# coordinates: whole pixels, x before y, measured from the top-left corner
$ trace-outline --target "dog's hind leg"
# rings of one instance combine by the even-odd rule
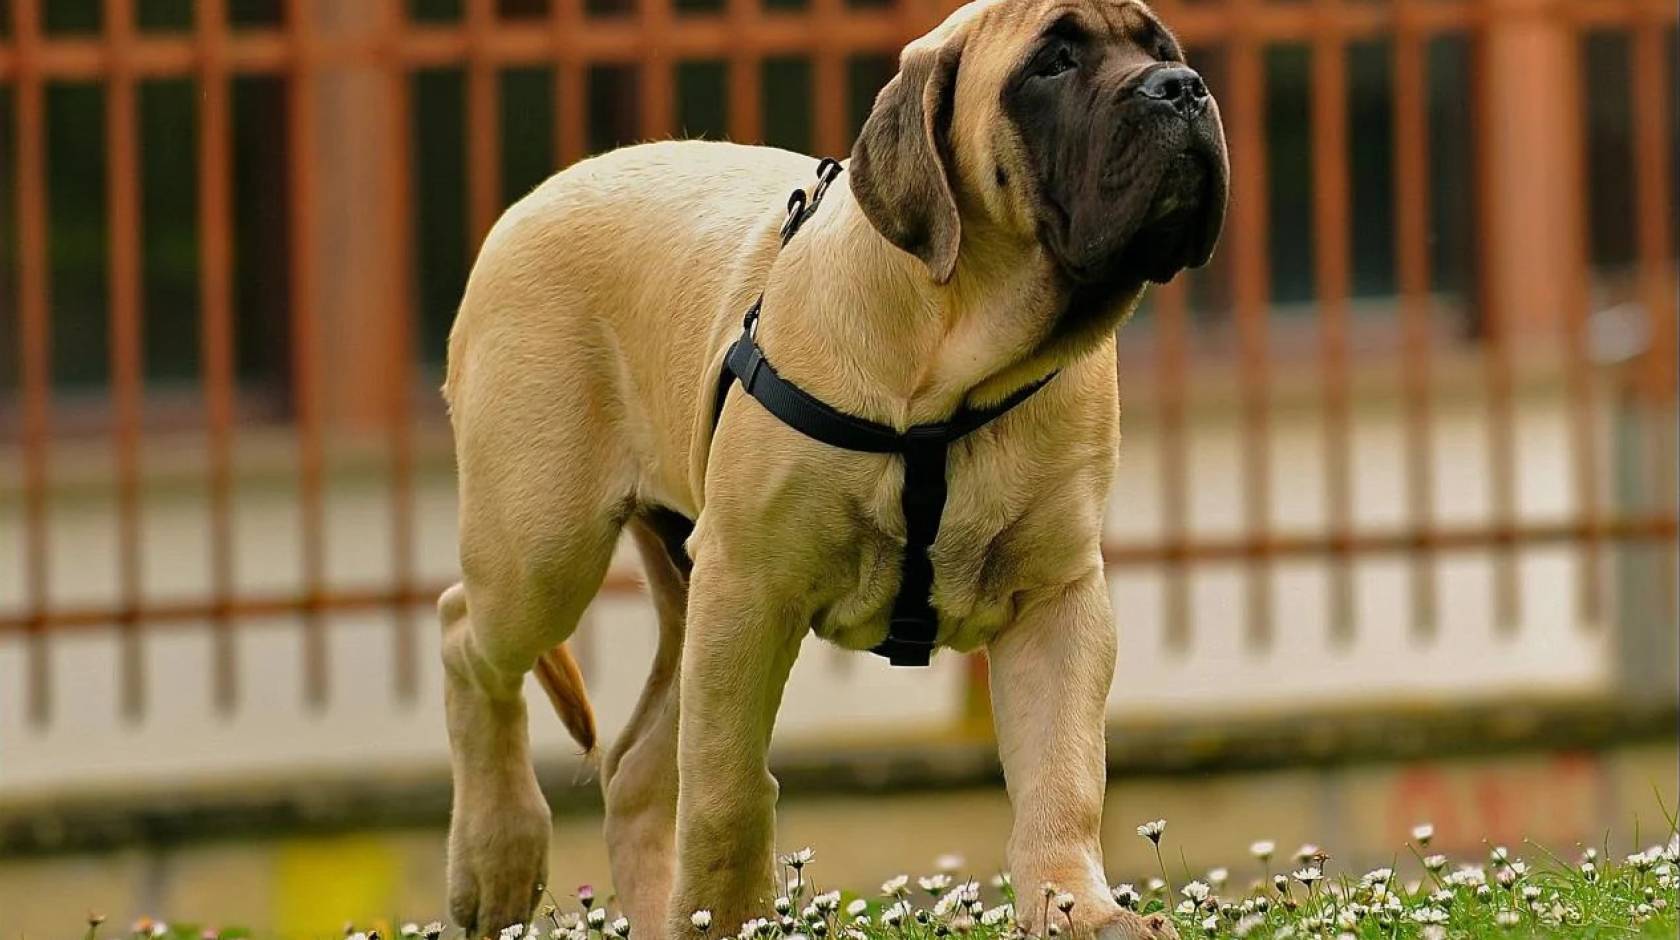
[[[511,924],[528,921],[545,874],[552,820],[532,767],[523,690],[525,674],[570,636],[605,575],[629,503],[622,480],[607,446],[583,453],[498,422],[494,414],[481,410],[471,422],[456,422],[460,459],[462,583],[446,590],[439,603],[444,632],[445,704],[452,759],[453,800],[449,844],[449,905],[451,916],[474,937],[490,935]],[[573,683],[578,712],[568,725],[590,727],[580,683]],[[551,660],[545,667],[561,668],[566,662]]]
[[[680,667],[686,616],[689,565],[680,541],[692,527],[687,520],[666,511],[657,510],[634,517],[629,526],[642,559],[659,626],[658,646],[646,683],[628,724],[607,753],[601,773],[605,803],[605,834],[616,891],[631,923],[648,932],[663,928],[673,877],[677,795],[677,735]]]

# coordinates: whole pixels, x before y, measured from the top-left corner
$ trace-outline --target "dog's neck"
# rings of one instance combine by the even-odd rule
[[[944,285],[934,282],[922,262],[891,244],[873,228],[848,189],[836,185],[820,209],[778,257],[766,293],[759,339],[780,373],[839,409],[898,427],[946,418],[963,405],[990,405],[1063,364],[1039,351],[1061,301],[1050,264],[1039,245],[994,232],[966,229],[954,277]],[[779,298],[801,298],[792,304]]]

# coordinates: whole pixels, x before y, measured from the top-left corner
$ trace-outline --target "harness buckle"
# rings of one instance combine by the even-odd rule
[[[743,329],[747,336],[756,338],[756,330],[763,300],[761,293],[750,306],[743,317]]]
[[[803,189],[795,189],[789,196],[787,207],[787,217],[780,229],[780,237],[784,246],[790,241],[803,222],[808,201],[807,195]]]
[[[891,665],[897,667],[917,667],[926,666],[930,663],[935,641],[908,638],[905,634],[925,628],[925,622],[917,618],[894,617],[889,623],[888,637],[870,651],[888,659]]]
[[[746,350],[747,358],[743,366],[744,374],[739,376],[743,388],[749,395],[753,392],[760,370],[764,365],[766,360],[760,347],[755,343],[751,343]]]
[[[836,179],[843,168],[836,159],[824,157],[819,163],[816,174],[818,181],[809,195],[803,188],[796,189],[790,193],[787,204],[787,217],[780,229],[780,238],[784,246],[791,240],[806,219],[812,214],[831,183]]]
[[[813,198],[813,202],[820,200],[828,187],[838,176],[842,169],[840,162],[830,157],[825,157],[820,160],[816,173],[818,181]]]

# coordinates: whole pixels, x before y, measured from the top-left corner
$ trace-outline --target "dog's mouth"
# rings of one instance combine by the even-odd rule
[[[1144,199],[1131,192],[1114,195],[1115,216],[1132,216],[1117,225],[1130,231],[1096,251],[1076,244],[1070,213],[1052,198],[1046,200],[1049,213],[1047,239],[1059,266],[1074,284],[1086,285],[1124,280],[1147,280],[1163,283],[1183,268],[1206,263],[1198,255],[1201,247],[1210,240],[1210,229],[1216,234],[1224,210],[1214,190],[1218,183],[1207,158],[1188,147],[1163,161],[1164,166],[1153,180],[1153,193]],[[1126,204],[1139,206],[1128,212]]]
[[[1186,151],[1171,158],[1150,203],[1142,225],[1125,244],[1115,262],[1115,268],[1164,284],[1184,268],[1197,266],[1206,260],[1198,258],[1200,247],[1209,240],[1208,228],[1219,223],[1211,217],[1215,197],[1211,191],[1214,181],[1206,159],[1197,153]]]
[[[1166,220],[1200,212],[1207,201],[1207,189],[1210,175],[1204,158],[1190,151],[1184,151],[1170,158],[1149,208],[1145,224],[1145,230]]]

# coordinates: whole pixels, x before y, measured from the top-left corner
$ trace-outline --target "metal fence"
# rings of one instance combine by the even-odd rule
[[[0,598],[0,631],[25,643],[28,712],[39,721],[52,714],[49,660],[55,635],[86,627],[119,631],[121,701],[131,714],[144,709],[143,636],[154,627],[208,621],[214,633],[215,700],[235,703],[239,624],[260,616],[302,615],[308,694],[327,695],[327,613],[388,609],[394,621],[398,692],[409,695],[417,679],[414,610],[442,589],[415,576],[412,498],[417,430],[437,425],[437,409],[416,407],[424,374],[415,355],[414,76],[421,68],[464,69],[468,244],[474,245],[503,207],[497,75],[511,66],[541,65],[553,73],[553,151],[563,165],[587,154],[591,69],[626,65],[637,77],[625,102],[640,138],[677,133],[675,68],[697,58],[725,63],[727,134],[744,142],[764,138],[764,62],[788,56],[809,60],[811,143],[819,154],[848,150],[848,63],[860,55],[888,55],[941,19],[948,5],[919,0],[864,6],[826,0],[769,10],[750,0],[687,12],[670,0],[640,0],[632,10],[597,9],[580,0],[521,3],[467,0],[457,21],[416,22],[402,0],[366,0],[378,12],[368,29],[321,30],[318,4],[287,0],[275,25],[230,25],[227,0],[198,0],[189,31],[140,29],[126,0],[106,0],[97,34],[58,34],[44,27],[41,0],[10,0],[10,26],[0,38],[0,88],[10,95],[15,202],[15,296],[6,298],[6,335],[16,338],[17,388],[0,394],[0,419],[15,426],[22,596]],[[1147,387],[1159,433],[1161,537],[1108,544],[1109,564],[1166,570],[1165,630],[1176,643],[1188,640],[1188,573],[1200,564],[1238,562],[1245,568],[1246,635],[1259,645],[1272,634],[1273,565],[1290,558],[1329,558],[1334,631],[1355,630],[1351,561],[1383,553],[1409,559],[1416,631],[1435,629],[1435,556],[1467,548],[1494,552],[1497,620],[1514,625],[1522,599],[1512,558],[1517,548],[1545,544],[1579,545],[1583,624],[1602,623],[1608,547],[1674,543],[1675,318],[1672,3],[1667,0],[1392,0],[1382,1],[1162,0],[1153,5],[1217,78],[1232,157],[1232,207],[1218,277],[1224,285],[1241,417],[1242,532],[1211,538],[1189,527],[1185,433],[1192,360],[1203,329],[1185,282],[1162,288],[1153,299],[1147,348],[1125,381]],[[44,94],[53,82],[97,83],[105,92],[109,406],[120,589],[115,605],[63,606],[49,592],[50,452],[61,439],[51,366],[55,319],[49,268],[48,152]],[[381,322],[379,427],[390,506],[391,581],[358,592],[331,589],[323,553],[324,371],[318,297],[322,251],[317,87],[324,77],[350,71],[380,75],[386,104],[376,125],[345,128],[396,153],[378,178],[382,264],[360,272],[383,301],[364,314]],[[166,603],[144,595],[141,573],[142,436],[147,432],[138,87],[158,78],[190,79],[195,90],[200,374],[211,591]],[[234,352],[230,85],[248,74],[284,80],[290,353],[287,418],[294,431],[303,590],[255,595],[235,585],[232,450],[239,430]],[[1351,389],[1366,361],[1355,353],[1348,65],[1360,42],[1386,42],[1392,120],[1393,320],[1404,427],[1404,524],[1378,529],[1355,525]],[[1269,259],[1273,244],[1267,165],[1267,50],[1286,45],[1310,52],[1312,311],[1305,362],[1322,415],[1324,525],[1299,530],[1274,527],[1270,397],[1280,369],[1301,372],[1302,356],[1279,361]],[[1585,37],[1601,32],[1625,36],[1631,129],[1623,172],[1632,185],[1630,298],[1643,312],[1647,348],[1631,363],[1608,369],[1592,361],[1588,336],[1597,275],[1589,244],[1584,121],[1593,89],[1572,70]],[[1444,338],[1438,327],[1432,261],[1429,42],[1459,36],[1471,50],[1470,116],[1476,278],[1469,337]],[[1545,351],[1568,390],[1573,507],[1567,518],[1532,522],[1514,509],[1513,382],[1531,350]],[[1469,350],[1485,393],[1491,513],[1474,523],[1445,525],[1436,515],[1430,394],[1441,360]],[[1632,403],[1652,496],[1629,508],[1606,500],[1604,441],[1609,399]],[[1559,144],[1553,190],[1511,193],[1536,125]],[[1553,95],[1542,103],[1513,99],[1538,64],[1565,70],[1541,81]],[[1655,579],[1673,623],[1673,554]],[[1523,244],[1535,227],[1559,228],[1561,244]],[[608,591],[635,591],[634,580],[614,577]]]

